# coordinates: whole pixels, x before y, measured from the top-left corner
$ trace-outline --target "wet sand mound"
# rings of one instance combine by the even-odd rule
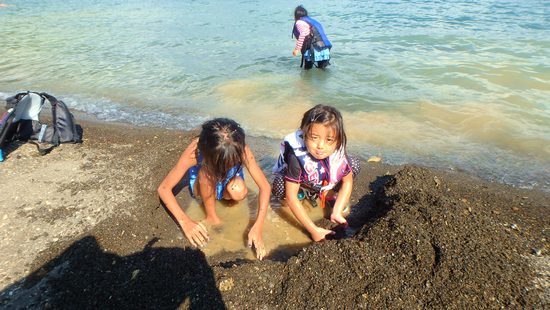
[[[545,277],[536,273],[532,266],[533,259],[548,265],[548,258],[535,255],[542,249],[547,253],[549,246],[543,233],[549,229],[548,208],[537,203],[548,203],[542,196],[538,202],[528,197],[516,195],[522,193],[496,184],[494,190],[474,181],[453,183],[447,182],[444,176],[426,168],[408,165],[377,190],[369,201],[373,204],[366,207],[369,220],[352,239],[334,240],[313,244],[282,265],[282,276],[275,275],[268,281],[253,277],[242,282],[235,292],[221,292],[225,299],[236,308],[247,307],[260,308],[266,304],[271,308],[314,309],[432,309],[455,308],[478,309],[496,308],[517,309],[543,309],[548,307],[548,270]],[[239,273],[262,274],[247,265],[238,267],[245,270],[217,271],[218,279],[239,278]],[[544,290],[534,284],[541,276],[546,286]]]
[[[364,226],[353,239],[327,242],[313,245],[297,257],[289,261],[282,285],[284,289],[279,300],[284,300],[288,303],[330,308],[406,308],[465,308],[476,309],[497,307],[514,308],[533,307],[541,302],[536,292],[531,289],[534,275],[525,257],[526,251],[515,235],[516,231],[495,219],[486,201],[464,192],[453,190],[439,177],[427,169],[415,166],[408,166],[388,181],[378,194],[370,213],[373,221]]]

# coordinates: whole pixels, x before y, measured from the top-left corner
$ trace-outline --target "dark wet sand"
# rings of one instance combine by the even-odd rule
[[[550,201],[548,193],[519,189],[482,180],[455,172],[430,169],[413,165],[400,167],[366,162],[354,185],[352,210],[347,219],[357,233],[351,238],[341,239],[343,232],[327,220],[318,223],[337,231],[336,240],[304,245],[300,252],[289,258],[274,251],[263,261],[247,261],[244,252],[229,252],[207,257],[199,250],[186,247],[187,242],[159,202],[155,189],[177,160],[184,147],[197,131],[185,132],[101,122],[77,113],[77,121],[84,129],[84,144],[63,145],[44,157],[37,157],[31,145],[12,144],[0,166],[5,176],[19,176],[18,185],[26,192],[2,190],[4,215],[0,214],[4,245],[0,247],[0,254],[7,258],[1,269],[0,307],[7,309],[251,309],[456,309],[546,309],[550,307],[550,274],[549,267]],[[270,165],[273,141],[250,137],[249,143],[261,165]],[[177,195],[182,203],[189,199],[186,190]]]

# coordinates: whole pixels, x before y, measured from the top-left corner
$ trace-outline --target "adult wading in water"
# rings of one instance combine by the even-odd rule
[[[308,17],[307,11],[303,6],[299,6],[294,10],[295,22],[293,30],[293,36],[297,39],[297,43],[292,55],[297,56],[300,52],[302,55],[302,61],[300,67],[304,67],[305,70],[312,68],[315,62],[318,68],[324,68],[330,65],[330,50],[332,45],[327,38],[320,23]]]

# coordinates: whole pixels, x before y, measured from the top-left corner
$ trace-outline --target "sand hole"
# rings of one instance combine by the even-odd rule
[[[249,192],[246,198],[233,206],[229,206],[226,201],[216,201],[216,212],[223,221],[222,225],[212,226],[205,222],[211,240],[202,250],[206,256],[212,256],[223,251],[237,252],[235,251],[246,251],[246,259],[255,260],[255,252],[247,246],[248,233],[256,219],[258,207],[258,188],[246,169],[244,169],[245,179]],[[284,208],[272,197],[266,216],[262,235],[267,254],[270,259],[284,260],[295,254],[304,247],[312,243],[310,236],[301,223],[296,219],[291,211]],[[192,200],[184,210],[189,217],[194,220],[202,220],[206,217],[204,209],[200,201]],[[303,204],[311,218],[314,222],[323,218],[323,209],[319,207],[313,207],[309,201],[303,200]],[[189,195],[186,187],[180,195]]]

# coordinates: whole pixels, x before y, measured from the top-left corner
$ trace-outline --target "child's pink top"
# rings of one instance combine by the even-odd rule
[[[299,33],[300,33],[295,49],[301,50],[305,37],[309,35],[311,31],[310,29],[310,25],[306,22],[302,20],[298,20],[296,23],[296,26]]]

